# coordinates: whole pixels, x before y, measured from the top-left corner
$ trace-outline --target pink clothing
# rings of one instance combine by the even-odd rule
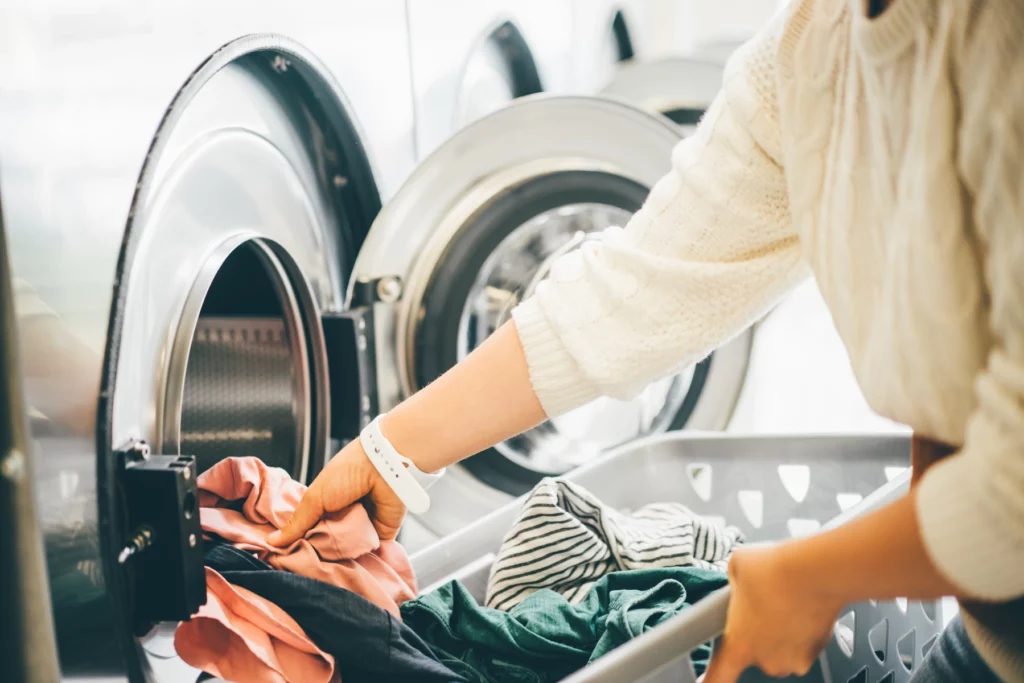
[[[255,457],[226,458],[198,478],[201,520],[204,531],[215,534],[241,549],[255,552],[259,558],[275,568],[293,572],[353,591],[399,617],[398,605],[417,596],[415,577],[404,549],[395,541],[380,541],[363,505],[357,503],[340,512],[328,514],[302,539],[281,550],[265,541],[268,534],[284,526],[307,488],[293,479],[282,469],[269,467]]]
[[[398,605],[416,596],[416,581],[405,551],[396,541],[380,541],[362,503],[325,516],[306,536],[285,549],[267,544],[266,536],[283,526],[307,489],[281,469],[269,467],[254,457],[224,459],[198,478],[200,513],[203,530],[255,555],[274,568],[299,574],[353,591],[399,617]],[[289,615],[268,600],[239,587],[233,586],[214,570],[206,568],[208,601],[190,621],[180,624],[175,635],[175,649],[186,663],[227,680],[261,683],[337,683],[334,658],[318,649]]]
[[[174,643],[177,652],[186,663],[227,681],[251,683],[338,683],[334,658],[317,648],[293,619],[276,605],[249,591],[232,585],[214,570],[206,567],[207,589],[207,602],[191,620],[180,624],[175,633]]]

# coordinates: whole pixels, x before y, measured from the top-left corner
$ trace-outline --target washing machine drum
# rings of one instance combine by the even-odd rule
[[[668,171],[672,148],[684,133],[667,118],[619,102],[590,98],[535,98],[519,101],[464,129],[427,159],[386,206],[374,224],[357,261],[351,286],[353,306],[373,304],[376,342],[376,407],[383,411],[431,382],[478,346],[509,318],[515,305],[530,295],[558,257],[588,240],[599,240],[605,228],[624,225],[641,205],[653,184]],[[745,372],[749,340],[744,336],[695,367],[685,368],[652,384],[631,401],[604,399],[557,418],[471,458],[449,473],[432,493],[432,509],[419,520],[432,531],[443,535],[533,487],[542,477],[562,474],[617,446],[654,433],[683,428],[722,429],[729,417]]]

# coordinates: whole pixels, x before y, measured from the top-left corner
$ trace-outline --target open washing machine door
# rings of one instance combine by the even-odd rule
[[[368,334],[359,344],[373,351],[365,363],[357,421],[361,425],[440,376],[509,318],[511,309],[544,278],[554,259],[612,225],[623,225],[641,205],[652,185],[669,170],[671,150],[683,132],[666,118],[613,100],[577,97],[538,97],[521,101],[480,120],[455,135],[423,162],[377,217],[357,259],[349,289],[349,315],[365,312],[358,325]],[[682,428],[723,429],[741,388],[749,346],[744,337],[716,351],[709,360],[654,383],[633,401],[600,400],[481,453],[452,469],[432,491],[432,510],[417,520],[433,534],[446,535],[526,491],[545,476],[562,474],[592,459],[607,449],[653,433]]]
[[[178,92],[158,129],[139,179],[119,259],[98,412],[97,504],[102,533],[91,557],[97,603],[102,592],[110,595],[123,640],[110,637],[111,630],[73,603],[68,593],[82,585],[54,583],[63,657],[96,662],[95,668],[110,671],[122,652],[130,680],[193,681],[196,675],[175,656],[172,636],[177,622],[195,612],[206,599],[196,477],[227,456],[255,456],[309,482],[333,451],[330,435],[332,395],[343,387],[330,385],[331,356],[325,329],[337,336],[348,278],[363,239],[380,206],[376,183],[348,105],[326,68],[304,48],[279,36],[262,35],[233,40],[208,58]],[[62,563],[83,562],[77,539],[69,537]],[[92,596],[81,591],[79,600],[86,605]]]

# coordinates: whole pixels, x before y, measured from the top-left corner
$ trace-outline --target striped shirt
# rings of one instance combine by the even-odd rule
[[[679,566],[687,566],[724,571],[734,547],[743,541],[741,532],[735,527],[725,527],[696,515],[683,505],[675,503],[652,504],[632,513],[619,512],[603,504],[582,487],[563,480],[547,478],[541,481],[529,495],[517,519],[504,538],[488,582],[485,605],[507,611],[532,593],[542,589],[555,590],[573,604],[580,602],[599,578],[613,571]]]

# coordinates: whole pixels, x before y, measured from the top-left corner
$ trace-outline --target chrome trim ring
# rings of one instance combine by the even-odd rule
[[[156,448],[160,451],[180,452],[185,439],[183,413],[190,367],[189,362],[202,318],[201,313],[215,279],[229,257],[241,249],[252,249],[265,269],[281,306],[284,340],[290,358],[286,360],[290,376],[287,399],[290,404],[291,420],[295,428],[294,461],[291,472],[296,479],[304,482],[308,476],[311,439],[312,386],[309,350],[305,320],[316,321],[315,310],[304,310],[280,258],[263,240],[238,235],[223,242],[202,265],[185,303],[170,345],[171,350],[163,377],[165,390],[158,400],[158,415],[163,419],[158,423]],[[239,383],[261,382],[261,377],[237,377]],[[226,390],[221,394],[223,401],[231,401],[233,392]],[[235,405],[224,405],[223,409],[238,412]],[[213,435],[219,440],[227,439],[227,434]],[[254,339],[247,342],[254,347]]]
[[[665,119],[620,102],[584,97],[550,97],[542,95],[524,98],[472,124],[436,150],[417,169],[377,217],[355,264],[349,297],[355,280],[398,276],[406,286],[404,296],[395,306],[377,305],[378,387],[382,410],[387,410],[416,389],[412,344],[425,288],[445,249],[466,221],[502,190],[522,182],[559,171],[590,170],[620,175],[650,188],[669,169],[671,148],[681,137],[680,131]]]

